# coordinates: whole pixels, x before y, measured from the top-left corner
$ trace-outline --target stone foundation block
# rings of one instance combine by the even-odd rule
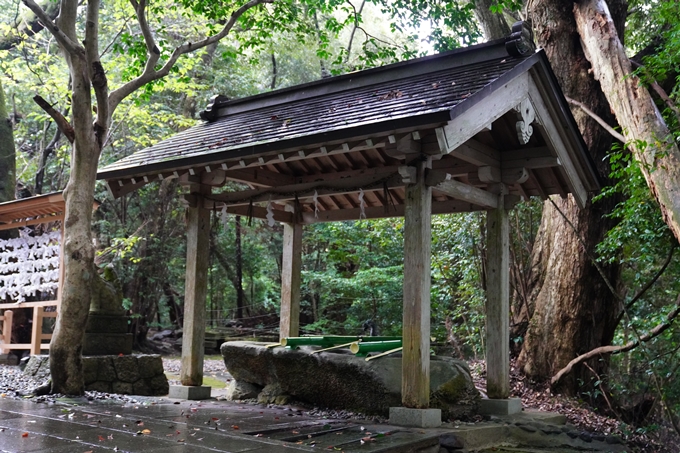
[[[441,409],[417,409],[402,407],[389,407],[389,423],[394,425],[415,427],[424,428],[435,428],[441,426]]]
[[[521,399],[517,398],[510,398],[508,399],[484,399],[480,400],[479,411],[479,415],[495,415],[499,416],[516,414],[522,411]]]
[[[189,400],[203,400],[211,398],[211,386],[192,386],[174,385],[170,385],[169,390],[168,397],[173,398]]]

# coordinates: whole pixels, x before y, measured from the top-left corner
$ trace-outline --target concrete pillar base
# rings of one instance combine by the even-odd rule
[[[441,425],[441,409],[418,409],[402,407],[389,407],[389,423],[394,425],[415,427],[424,428],[435,428]]]
[[[522,404],[520,398],[510,398],[506,399],[481,399],[479,407],[479,415],[495,415],[499,416],[516,414],[522,411]]]
[[[203,400],[211,398],[211,386],[192,386],[174,385],[170,385],[168,397],[173,398],[189,400]]]

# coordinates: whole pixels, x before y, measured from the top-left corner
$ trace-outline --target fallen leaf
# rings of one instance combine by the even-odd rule
[[[27,432],[23,432],[21,436],[21,437],[25,438],[29,436],[29,433]]]
[[[237,425],[231,425],[231,428],[235,430],[238,430],[239,428],[239,426]]]
[[[185,442],[185,440],[183,439],[178,439],[177,442]]]
[[[144,429],[143,431],[142,429],[142,433],[147,435],[151,433],[152,432],[148,429]]]

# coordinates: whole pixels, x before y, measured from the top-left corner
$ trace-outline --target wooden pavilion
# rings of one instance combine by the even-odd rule
[[[210,210],[227,208],[227,213],[273,219],[284,224],[280,337],[298,336],[302,229],[306,223],[405,216],[402,403],[405,408],[429,408],[431,214],[484,210],[488,212],[487,351],[487,388],[489,398],[503,400],[509,397],[509,239],[508,210],[522,199],[572,194],[582,207],[591,192],[599,188],[598,176],[544,52],[535,50],[527,28],[518,22],[508,38],[432,56],[348,74],[233,101],[218,95],[201,115],[205,122],[100,169],[97,178],[106,180],[114,197],[120,197],[156,180],[177,178],[186,185],[189,210],[184,330],[181,381],[184,386],[202,385],[204,318]],[[240,191],[214,193],[215,189],[230,181],[244,183]]]
[[[0,353],[7,353],[11,350],[26,349],[33,355],[41,354],[41,350],[49,349],[49,344],[43,342],[51,340],[52,334],[42,334],[43,318],[56,317],[61,302],[63,269],[63,258],[60,254],[59,263],[59,281],[55,300],[7,303],[0,304],[2,331],[0,335]],[[65,204],[62,191],[48,194],[41,195],[0,203],[0,231],[8,230],[37,225],[63,221],[64,216]],[[30,307],[33,311],[31,337],[31,343],[12,343],[11,336],[13,326],[14,310]],[[51,311],[44,311],[48,307],[56,307]]]

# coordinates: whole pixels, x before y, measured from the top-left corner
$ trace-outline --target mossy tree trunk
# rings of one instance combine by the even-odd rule
[[[532,261],[533,310],[519,360],[524,373],[537,380],[546,381],[576,356],[599,346],[610,343],[617,325],[620,303],[611,292],[591,261],[595,247],[613,225],[605,217],[617,201],[611,198],[579,209],[571,196],[565,199],[554,198],[556,209],[551,202],[545,202],[541,226],[535,242]],[[530,13],[534,26],[536,43],[545,50],[564,93],[569,97],[581,102],[611,124],[615,124],[609,105],[598,83],[594,79],[580,43],[571,3],[558,0],[538,0],[532,4]],[[576,121],[601,176],[607,181],[610,170],[604,158],[611,149],[612,137],[594,121],[579,110],[573,110]],[[568,393],[577,393],[580,383],[591,381],[593,375],[583,366],[562,383],[562,390]],[[621,272],[617,265],[604,266],[604,273],[616,288]],[[596,371],[606,368],[608,362],[595,360],[590,364]],[[624,1],[615,0],[621,11],[625,11]],[[620,15],[619,22],[623,23],[624,15]],[[563,214],[576,230],[565,221]]]

